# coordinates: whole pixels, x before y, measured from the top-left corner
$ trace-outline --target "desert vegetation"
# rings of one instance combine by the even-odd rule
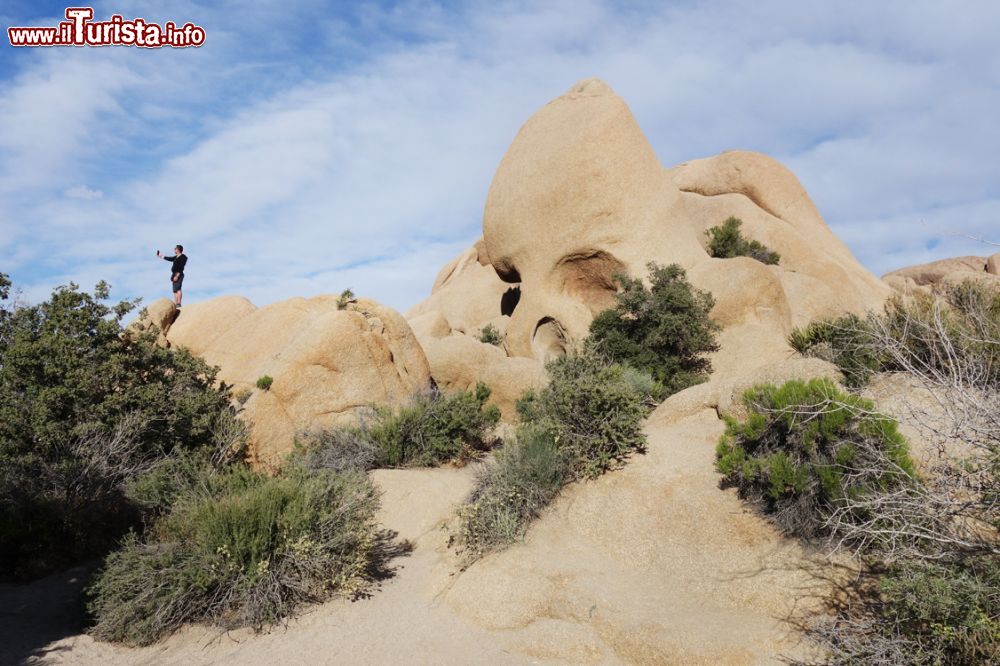
[[[35,306],[5,304],[0,310],[0,561],[3,578],[31,578],[94,556],[107,556],[87,590],[95,637],[135,645],[147,645],[192,620],[226,627],[261,627],[289,615],[302,603],[361,593],[379,570],[379,554],[390,547],[387,536],[374,525],[379,496],[363,473],[292,466],[273,477],[250,469],[243,460],[247,431],[226,385],[216,382],[216,370],[182,350],[169,351],[156,344],[158,330],[140,325],[122,328],[122,319],[137,306],[132,300],[108,304],[109,288],[101,282],[92,295],[73,285],[57,289],[47,301]],[[8,299],[10,282],[2,275],[0,299]]]
[[[651,377],[656,383],[649,386],[650,394],[658,400],[706,379],[712,368],[706,354],[718,348],[715,338],[718,327],[708,316],[715,302],[711,295],[690,285],[682,268],[675,264],[665,266],[649,263],[648,289],[642,280],[623,275],[615,276],[619,287],[613,307],[598,314],[591,324],[587,345],[615,362],[628,366]]]
[[[707,232],[709,239],[709,255],[718,258],[731,258],[739,256],[745,256],[770,265],[778,264],[780,260],[780,254],[771,250],[758,241],[744,237],[741,230],[742,220],[735,217],[729,217],[721,225],[712,227]]]
[[[1000,349],[996,342],[1000,337],[1000,295],[997,290],[977,281],[967,281],[959,284],[942,286],[934,293],[917,292],[906,296],[893,296],[882,313],[870,313],[865,317],[849,315],[834,319],[814,322],[803,328],[794,330],[789,339],[791,346],[801,353],[831,361],[840,368],[850,386],[861,387],[877,372],[901,372],[940,388],[955,372],[964,375],[962,384],[983,389],[1000,375]]]
[[[376,467],[433,465],[476,457],[493,445],[492,432],[499,419],[499,409],[486,405],[490,391],[482,384],[473,392],[419,394],[398,408],[371,407],[355,425],[316,431],[306,436],[285,466],[273,477],[236,462],[219,466],[186,457],[167,460],[126,487],[129,497],[153,516],[142,535],[130,534],[110,556],[89,589],[95,637],[133,645],[151,644],[187,622],[202,622],[225,628],[251,627],[258,630],[292,614],[301,604],[366,593],[386,558],[403,549],[377,526],[378,495],[365,472]]]
[[[465,462],[479,457],[497,443],[493,432],[500,419],[500,410],[494,405],[486,404],[492,391],[481,382],[474,390],[445,394],[437,390],[412,396],[408,402],[398,407],[376,406],[361,414],[357,424],[307,433],[303,436],[296,461],[316,469],[365,470],[390,467],[433,466],[448,462]]]
[[[520,424],[515,435],[480,473],[475,490],[459,512],[460,525],[453,539],[468,561],[504,547],[522,537],[530,522],[555,498],[564,485],[576,480],[592,479],[623,464],[633,454],[644,450],[646,441],[641,424],[648,410],[668,395],[705,379],[711,367],[704,354],[717,348],[715,334],[718,328],[708,316],[714,302],[710,294],[691,287],[681,267],[649,264],[649,289],[638,279],[616,276],[619,286],[615,307],[598,314],[581,349],[547,363],[549,382],[544,389],[526,392],[517,403]]]
[[[647,411],[644,398],[626,378],[624,367],[609,361],[591,349],[552,360],[547,366],[550,382],[543,390],[527,392],[517,404],[521,422],[514,437],[499,450],[494,461],[481,469],[474,491],[459,512],[460,524],[454,535],[454,542],[468,562],[506,546],[522,537],[527,527],[558,494],[564,485],[576,479],[593,478],[621,464],[632,454],[644,450],[646,440],[640,426]]]
[[[976,664],[996,662],[1000,654],[1000,549],[997,492],[1000,487],[1000,293],[981,282],[971,281],[891,300],[883,312],[816,323],[794,333],[790,342],[800,351],[832,360],[843,370],[848,385],[859,388],[881,373],[893,376],[907,388],[898,414],[932,449],[917,472],[892,421],[868,401],[820,381],[754,389],[743,398],[747,416],[741,420],[731,419],[718,448],[720,472],[788,533],[813,541],[821,535],[830,549],[848,548],[861,558],[865,572],[842,592],[828,614],[812,624],[809,634],[827,651],[827,664]]]
[[[242,444],[226,387],[217,387],[214,369],[184,351],[171,352],[155,345],[155,331],[123,330],[122,319],[137,306],[135,302],[108,303],[109,287],[101,282],[92,295],[73,285],[57,289],[47,301],[33,306],[21,305],[0,311],[0,554],[0,575],[6,578],[33,577],[105,551],[129,528],[138,525],[142,513],[124,492],[126,483],[172,457],[188,454],[220,459],[238,456]]]
[[[340,310],[345,310],[352,303],[356,301],[356,297],[352,289],[348,288],[342,291],[337,300],[337,308]]]
[[[221,471],[204,466],[189,466],[186,475],[175,469],[168,510],[155,519],[142,537],[131,533],[108,559],[90,587],[90,609],[97,621],[92,631],[97,638],[133,645],[149,645],[188,622],[205,622],[225,628],[254,627],[258,630],[291,614],[301,603],[323,601],[335,594],[357,595],[365,591],[371,579],[370,572],[380,540],[375,520],[379,497],[365,474],[293,469],[274,477],[237,465]]]
[[[503,338],[499,330],[491,323],[483,327],[479,334],[478,338],[482,343],[498,346],[503,343]]]
[[[727,416],[727,428],[717,447],[718,469],[724,476],[724,484],[738,487],[741,497],[753,502],[787,534],[808,538],[826,537],[836,540],[859,535],[859,531],[844,529],[842,523],[871,525],[877,534],[882,517],[865,509],[865,498],[877,493],[905,495],[918,481],[905,441],[892,420],[876,412],[872,402],[840,391],[830,380],[818,379],[807,382],[792,380],[781,386],[761,385],[746,392],[741,399],[748,416],[743,420]]]

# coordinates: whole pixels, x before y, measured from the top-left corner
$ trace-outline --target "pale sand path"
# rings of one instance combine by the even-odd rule
[[[705,409],[674,422],[655,412],[648,424],[649,452],[596,481],[570,486],[531,530],[526,541],[459,574],[442,525],[472,485],[473,469],[376,471],[373,478],[384,491],[382,521],[417,545],[412,555],[397,560],[398,570],[371,598],[355,602],[336,601],[315,607],[285,627],[258,636],[246,630],[220,636],[205,627],[188,627],[155,647],[132,650],[95,642],[89,636],[54,633],[34,638],[42,656],[35,664],[314,664],[619,663],[724,664],[771,663],[803,646],[785,620],[801,601],[821,589],[800,568],[805,562],[799,546],[782,538],[743,506],[731,490],[721,491],[713,468],[714,444],[723,426],[713,410]],[[22,644],[47,621],[38,615],[6,628],[15,636],[0,648],[0,664],[24,654]],[[41,597],[61,588],[55,578],[28,586],[0,589],[0,607],[10,609],[17,595]]]

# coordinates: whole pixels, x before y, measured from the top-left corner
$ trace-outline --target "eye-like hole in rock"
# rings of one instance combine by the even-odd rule
[[[501,311],[501,315],[511,316],[518,304],[521,296],[521,291],[520,286],[515,286],[505,291],[501,298],[501,302],[500,307]]]
[[[522,281],[519,272],[516,267],[509,258],[501,258],[492,262],[494,269],[499,277],[505,282],[518,284]]]
[[[617,285],[613,276],[620,273],[627,273],[625,265],[611,254],[601,250],[583,250],[563,257],[558,263],[554,272],[562,287],[562,292],[585,304],[594,315],[614,305],[614,297],[617,292]]]
[[[544,317],[538,323],[534,332],[531,344],[534,357],[544,362],[566,355],[566,335],[561,323],[550,317]]]

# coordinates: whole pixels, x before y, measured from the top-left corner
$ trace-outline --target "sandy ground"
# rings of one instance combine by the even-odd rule
[[[76,570],[27,585],[0,587],[0,663],[81,664],[319,664],[616,663],[727,664],[772,663],[805,649],[788,620],[823,594],[823,583],[804,572],[816,563],[745,508],[732,491],[719,489],[713,466],[715,441],[723,428],[713,409],[705,409],[672,423],[654,412],[647,425],[650,449],[623,468],[596,481],[570,486],[530,531],[526,540],[459,573],[444,526],[471,486],[474,469],[378,471],[373,478],[383,490],[382,523],[416,545],[412,553],[395,561],[397,571],[372,597],[354,602],[339,600],[315,607],[284,626],[258,636],[249,630],[222,634],[205,627],[187,627],[154,647],[132,650],[97,642],[79,631],[80,614],[72,609],[86,571]]]

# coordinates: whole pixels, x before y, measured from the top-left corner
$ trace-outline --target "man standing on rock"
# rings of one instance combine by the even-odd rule
[[[180,310],[182,303],[182,285],[184,277],[184,269],[188,258],[183,253],[183,246],[178,244],[174,249],[174,256],[165,256],[158,249],[156,254],[165,260],[172,262],[171,276],[172,290],[176,307]]]

